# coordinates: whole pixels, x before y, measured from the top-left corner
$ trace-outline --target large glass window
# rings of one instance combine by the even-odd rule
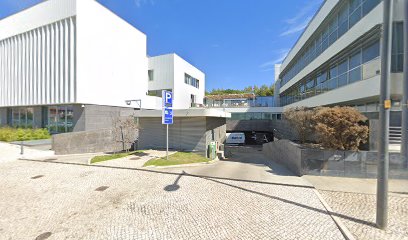
[[[342,60],[333,60],[333,63],[328,62],[318,68],[323,70],[316,71],[302,80],[297,84],[281,95],[282,103],[285,105],[311,97],[342,86],[362,80],[362,68],[365,63],[373,59],[378,58],[379,54],[379,41],[363,43],[362,47],[356,49],[349,54]]]
[[[382,0],[365,0],[363,4],[362,11],[363,15],[365,15],[371,11],[374,7],[378,5],[378,3]]]
[[[358,67],[354,69],[349,72],[349,83],[352,83],[358,81],[362,79],[361,74],[361,67]]]
[[[305,44],[297,56],[293,60],[281,75],[282,82],[282,86],[291,80],[295,76],[305,67],[323,52],[353,26],[364,16],[370,12],[375,7],[379,4],[380,0],[346,0],[344,1],[339,1],[339,9],[336,13],[328,15],[327,23],[321,25],[315,32],[316,32],[309,41],[309,44]],[[394,61],[401,65],[399,60],[402,57],[397,54]]]
[[[18,108],[12,108],[12,112],[11,115],[12,117],[11,121],[11,125],[14,127],[25,128],[33,128],[34,116],[34,112],[33,108],[27,108],[22,107]]]
[[[361,0],[351,0],[350,2],[349,15],[350,13],[349,20],[349,28],[350,28],[356,24],[361,18],[361,13],[362,15],[361,8]]]
[[[73,107],[71,106],[52,106],[48,107],[48,122],[47,127],[50,133],[54,134],[57,133],[62,133],[69,132],[73,131]]]
[[[379,43],[377,40],[377,42],[363,49],[363,63],[365,63],[369,61],[378,57],[380,49]]]

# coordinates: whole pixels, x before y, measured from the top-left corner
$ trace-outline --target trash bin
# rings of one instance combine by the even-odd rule
[[[210,142],[210,143],[208,147],[208,157],[212,160],[214,160],[216,157],[216,143],[217,142],[214,141]]]

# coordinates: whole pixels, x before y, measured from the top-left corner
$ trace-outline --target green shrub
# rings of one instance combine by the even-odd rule
[[[0,141],[10,142],[17,141],[39,140],[40,139],[49,139],[51,136],[47,129],[38,129],[20,128],[2,127],[4,128],[0,128]]]

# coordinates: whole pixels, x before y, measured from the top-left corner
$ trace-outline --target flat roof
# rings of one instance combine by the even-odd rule
[[[174,113],[174,117],[208,117],[227,118],[231,118],[231,113],[218,109],[194,108],[191,108],[189,109],[175,109],[173,113]],[[162,117],[162,110],[141,110],[135,112],[135,116],[138,117]]]

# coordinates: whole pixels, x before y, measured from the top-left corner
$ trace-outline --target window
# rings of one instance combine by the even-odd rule
[[[11,113],[11,117],[12,117],[11,121],[11,125],[14,127],[25,128],[33,128],[34,126],[34,112],[33,108],[12,108]]]
[[[404,42],[403,35],[403,22],[395,22],[393,25],[393,32],[392,51],[391,68],[392,72],[402,72],[403,70],[404,47],[403,40]]]
[[[350,57],[349,65],[349,69],[352,69],[360,65],[361,65],[361,53],[360,51],[354,54],[354,55]]]
[[[360,66],[354,69],[349,72],[349,83],[352,83],[358,81],[362,79],[361,68]]]
[[[281,86],[283,86],[295,76],[305,67],[316,58],[343,35],[364,16],[366,15],[382,1],[380,0],[346,0],[342,1],[339,1],[338,7],[336,7],[337,13],[330,14],[324,22],[328,24],[323,24],[315,31],[316,33],[308,40],[309,44],[305,44],[301,49],[296,57],[289,63],[289,67],[282,72],[281,77],[282,81]],[[395,63],[401,65],[400,60],[402,56],[395,56]]]
[[[318,68],[321,69],[327,69],[327,71],[320,71],[322,70],[312,72],[308,77],[301,80],[295,85],[283,93],[281,94],[282,98],[282,104],[287,105],[299,101],[309,97],[329,91],[336,88],[362,80],[362,64],[378,57],[379,53],[379,40],[375,42],[371,41],[364,43],[359,48],[355,49],[342,59],[339,61],[334,58],[333,62],[328,62]]]
[[[185,73],[185,83],[194,87],[199,88],[200,84],[199,86],[199,80],[195,78],[194,78],[189,75]]]
[[[349,83],[352,83],[358,81],[362,79],[361,74],[362,76],[361,70],[361,66],[360,68],[361,62],[361,52],[359,51],[349,58],[349,70],[350,68],[349,77]]]
[[[365,15],[371,11],[374,7],[378,5],[378,3],[382,0],[365,0],[363,4],[363,15]]]
[[[317,85],[318,85],[326,81],[327,79],[327,72],[323,72],[317,76]]]
[[[338,70],[337,66],[334,66],[330,68],[329,77],[331,79],[336,78],[338,74]]]
[[[50,133],[62,133],[69,132],[73,131],[73,107],[71,106],[52,106],[48,107],[48,120],[47,127]]]
[[[377,40],[377,42],[363,49],[363,63],[365,63],[369,61],[378,57],[380,49],[379,43]]]
[[[190,105],[191,107],[195,107],[196,99],[196,95],[191,94],[190,99]]]
[[[154,70],[148,70],[148,77],[149,81],[153,81],[154,79]]]

